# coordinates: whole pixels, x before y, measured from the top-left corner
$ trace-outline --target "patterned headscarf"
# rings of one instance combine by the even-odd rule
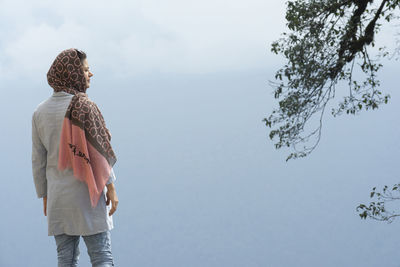
[[[64,118],[60,140],[58,169],[62,170],[72,167],[75,178],[85,182],[88,186],[89,193],[92,206],[95,207],[106,184],[109,178],[110,172],[112,167],[116,161],[116,157],[110,143],[111,135],[106,127],[104,119],[97,105],[89,99],[86,93],[86,80],[82,68],[82,64],[76,49],[68,49],[61,52],[54,61],[47,74],[48,83],[53,88],[55,92],[63,91],[73,95],[72,99],[68,107]]]
[[[82,65],[76,49],[68,49],[63,51],[57,56],[49,70],[47,74],[48,84],[53,88],[55,92],[64,91],[68,93],[76,95],[79,91],[80,92],[86,93],[86,80],[82,69]]]

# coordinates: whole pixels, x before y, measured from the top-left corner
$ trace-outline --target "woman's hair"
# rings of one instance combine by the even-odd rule
[[[87,58],[86,53],[80,50],[76,49],[78,56],[82,64],[83,60],[85,60]]]

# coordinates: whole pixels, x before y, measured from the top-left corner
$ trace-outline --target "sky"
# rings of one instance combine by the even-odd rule
[[[115,227],[112,231],[112,246],[116,266],[173,267],[183,266],[202,267],[238,266],[242,267],[331,266],[371,267],[378,266],[400,267],[398,221],[390,224],[360,219],[355,207],[369,201],[369,193],[374,186],[390,185],[399,182],[398,175],[400,94],[397,79],[398,61],[384,61],[384,67],[379,75],[382,90],[391,95],[390,103],[372,112],[365,112],[355,116],[325,116],[321,143],[308,158],[285,162],[289,151],[276,151],[268,137],[269,131],[261,121],[277,106],[270,83],[275,72],[284,62],[283,57],[270,53],[270,46],[285,30],[285,1],[223,1],[219,0],[187,1],[121,1],[48,1],[0,0],[0,78],[2,135],[0,156],[3,173],[3,188],[0,198],[3,216],[0,222],[0,266],[55,266],[57,262],[54,238],[47,236],[47,222],[42,213],[42,201],[36,197],[31,170],[31,116],[37,105],[52,94],[46,80],[46,73],[57,54],[66,48],[79,48],[87,53],[90,67],[94,74],[87,94],[101,109],[112,135],[112,144],[118,160],[114,168],[117,177],[116,188],[120,203],[114,218]],[[392,25],[383,29],[378,43],[390,47],[395,44],[394,33],[399,29]],[[82,240],[80,266],[91,266]],[[337,90],[347,90],[342,84]]]

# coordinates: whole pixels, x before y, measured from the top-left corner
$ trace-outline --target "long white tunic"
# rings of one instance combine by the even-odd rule
[[[33,177],[37,195],[40,198],[47,196],[47,210],[48,232],[48,236],[61,234],[76,235],[91,235],[113,229],[113,219],[108,215],[110,206],[106,206],[105,198],[106,188],[104,189],[96,207],[92,209],[87,184],[76,179],[73,175],[72,169],[67,169],[63,171],[58,170],[58,160],[59,144],[63,120],[67,109],[73,95],[63,92],[55,92],[50,98],[40,104],[33,113],[32,122],[32,163]],[[115,182],[115,176],[112,169],[109,182]]]

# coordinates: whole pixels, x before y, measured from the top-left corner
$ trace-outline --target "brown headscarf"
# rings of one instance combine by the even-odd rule
[[[73,95],[71,102],[67,109],[64,120],[60,139],[58,168],[61,170],[68,168],[72,168],[76,178],[87,183],[92,206],[95,207],[103,190],[105,185],[108,181],[111,169],[116,161],[116,157],[110,143],[111,135],[106,127],[104,119],[97,105],[89,99],[86,93],[86,79],[83,72],[81,62],[76,49],[68,49],[61,52],[54,61],[47,74],[48,83],[53,88],[55,92],[63,91]]]

